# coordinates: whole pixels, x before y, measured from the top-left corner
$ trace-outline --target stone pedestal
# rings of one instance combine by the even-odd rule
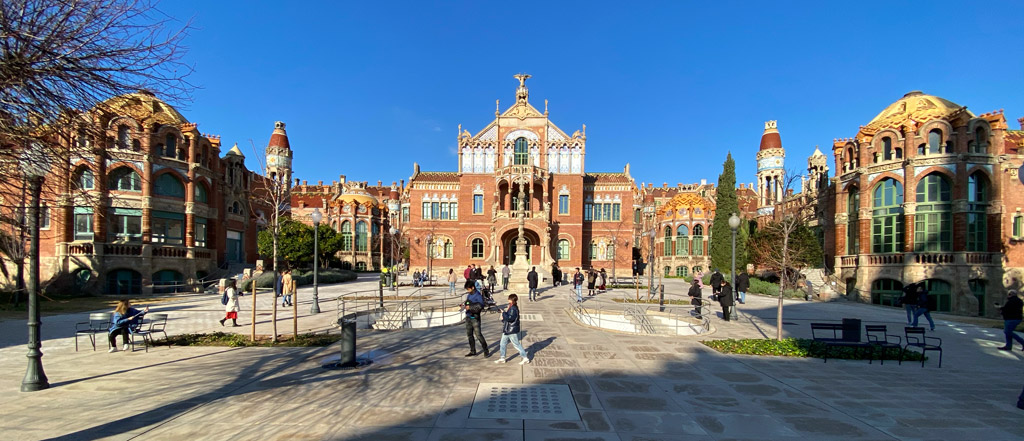
[[[529,284],[527,276],[531,268],[530,263],[525,251],[517,251],[514,262],[510,267],[511,271],[509,283],[509,289],[510,293],[515,293],[520,297],[529,295]]]

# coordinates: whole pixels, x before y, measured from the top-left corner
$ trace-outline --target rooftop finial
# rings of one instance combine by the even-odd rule
[[[771,131],[777,131],[777,122],[776,120],[772,120],[770,121],[766,121],[765,124],[765,130],[766,132]]]
[[[526,103],[528,99],[528,90],[525,85],[525,81],[532,76],[528,74],[520,73],[513,76],[519,80],[520,84],[516,91],[517,102],[522,103]]]

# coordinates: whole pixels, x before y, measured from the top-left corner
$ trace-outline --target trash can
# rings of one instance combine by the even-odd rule
[[[842,318],[842,331],[843,329],[842,341],[847,342],[861,342],[861,319]]]

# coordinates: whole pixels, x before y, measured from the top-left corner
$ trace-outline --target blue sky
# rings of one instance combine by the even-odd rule
[[[514,101],[515,73],[529,73],[530,102],[540,109],[548,98],[551,120],[569,133],[587,124],[587,172],[621,171],[627,161],[638,183],[717,181],[727,150],[736,158],[738,182],[754,182],[754,159],[765,120],[778,120],[789,169],[806,170],[806,159],[818,144],[828,156],[833,138],[852,136],[878,112],[910,90],[921,90],[967,106],[976,114],[1004,108],[1012,129],[1024,112],[1024,32],[1020,32],[1021,3],[1008,2],[598,2],[236,2],[164,1],[160,8],[177,19],[193,19],[186,60],[196,68],[189,81],[200,87],[191,101],[177,106],[202,132],[220,134],[227,148],[237,141],[253,169],[251,139],[261,153],[277,120],[285,121],[294,154],[294,177],[311,181],[330,181],[345,173],[349,179],[388,183],[411,176],[414,161],[430,171],[457,171],[455,144],[458,123],[474,134],[493,119],[494,99],[501,99],[503,110]]]

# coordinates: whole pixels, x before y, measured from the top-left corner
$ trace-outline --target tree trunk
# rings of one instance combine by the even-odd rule
[[[278,252],[279,220],[279,216],[275,210],[274,218],[273,233],[273,265],[274,277],[272,281],[272,289],[276,295],[272,299],[273,306],[272,313],[272,342],[276,343],[278,341],[277,322],[277,303],[278,299],[276,297],[277,292],[278,262]]]
[[[777,340],[782,341],[783,317],[783,300],[786,283],[786,270],[787,264],[788,242],[789,235],[784,228],[783,233],[782,262],[782,266],[780,278],[780,286],[778,298],[777,313]]]

